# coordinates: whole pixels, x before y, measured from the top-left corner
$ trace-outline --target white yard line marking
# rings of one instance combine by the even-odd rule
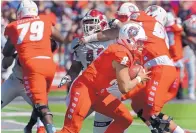
[[[10,106],[8,107],[6,107],[6,109],[15,110],[19,111],[26,110],[28,111],[26,112],[22,112],[28,114],[30,114],[27,116],[30,116],[31,112],[27,112],[29,111],[31,111],[31,110],[23,108],[19,108]],[[2,117],[5,116],[10,116],[8,115],[12,116],[18,116],[18,115],[14,115],[15,114],[17,113],[9,112],[3,112],[1,113],[6,115],[1,115]],[[14,124],[18,124],[22,125],[25,124],[24,127],[26,124],[27,123],[23,123],[12,120],[3,120],[6,122],[14,123]],[[137,126],[145,126],[145,124],[136,122],[133,122],[132,125]],[[53,113],[54,115],[61,116],[65,116],[65,114],[64,113],[54,112]],[[193,130],[185,129],[193,133],[196,133],[196,130]],[[57,130],[61,129],[62,128],[57,128]],[[21,111],[20,114],[22,115]],[[3,128],[2,132],[4,130]],[[10,115],[12,114],[13,114],[13,115]],[[13,122],[17,122],[15,123]],[[7,130],[6,128],[5,130]]]

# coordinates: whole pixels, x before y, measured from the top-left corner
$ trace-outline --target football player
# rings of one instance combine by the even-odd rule
[[[85,70],[90,63],[97,58],[99,54],[111,44],[112,44],[117,41],[115,40],[99,42],[95,42],[89,43],[85,45],[79,45],[75,39],[72,44],[72,49],[74,53],[74,59],[72,63],[72,65],[66,76],[64,77],[63,78],[59,86],[60,87],[64,84],[72,80],[72,81],[78,76],[81,71],[81,70]],[[97,10],[93,9],[94,10],[91,10],[86,14],[82,20],[83,32],[85,36],[88,36],[94,33],[105,30],[109,29],[109,27],[107,19],[105,15],[101,12]],[[96,133],[104,132],[112,121],[113,119],[103,115],[99,113],[96,113],[95,116],[94,127],[93,132]],[[115,85],[107,89],[109,92],[120,99],[120,98],[122,94],[119,90],[117,85]],[[66,98],[67,107],[70,99],[70,96],[69,94]]]
[[[15,59],[15,63],[14,66],[12,70],[12,72],[8,79],[7,79],[2,83],[1,88],[1,109],[2,109],[6,106],[17,97],[20,96],[22,96],[25,101],[33,107],[32,102],[28,96],[26,94],[26,90],[25,92],[24,86],[22,70],[21,65],[18,58],[17,54],[16,52],[13,56],[9,57],[4,57],[2,63],[2,67],[5,69],[7,69],[13,62]],[[36,120],[35,118],[34,123],[37,121],[37,133],[45,133],[45,129],[43,124],[39,118]],[[52,51],[53,52],[58,48],[57,43],[51,39]],[[29,132],[27,131],[33,128],[31,127],[30,129],[30,123],[27,127],[24,132],[27,133]]]
[[[126,24],[121,30],[119,34],[119,39],[117,44],[109,45],[105,51],[101,53],[99,57],[94,60],[74,82],[72,85],[70,95],[70,102],[65,116],[64,125],[63,129],[56,133],[69,133],[71,132],[76,133],[80,131],[83,122],[90,108],[100,113],[110,117],[114,119],[109,126],[105,132],[106,133],[118,133],[122,132],[129,127],[132,122],[132,117],[129,112],[119,99],[115,97],[106,90],[106,88],[110,87],[118,82],[118,87],[121,93],[126,93],[133,88],[142,81],[146,81],[150,78],[146,75],[149,74],[144,72],[142,68],[137,77],[131,80],[129,74],[129,68],[133,62],[133,56],[131,52],[135,47],[136,44],[143,44],[143,42],[146,38],[145,32],[141,26],[137,24]]]
[[[52,133],[57,132],[53,124],[52,115],[49,109],[48,104],[48,99],[47,94],[49,91],[56,69],[56,65],[53,60],[53,55],[51,51],[50,38],[51,37],[57,41],[63,43],[64,39],[56,29],[54,26],[56,24],[51,19],[44,15],[38,15],[38,8],[36,4],[31,0],[23,0],[19,5],[17,11],[17,20],[10,23],[6,27],[4,35],[6,36],[7,40],[3,53],[5,57],[12,56],[15,50],[16,49],[20,63],[22,67],[24,84],[27,96],[30,98],[33,104],[33,113],[40,117],[46,129],[47,133]]]
[[[171,99],[175,97],[178,91],[179,90],[177,89],[182,89],[181,87],[179,88],[179,87],[184,76],[184,63],[183,56],[182,41],[182,37],[181,37],[183,29],[181,25],[177,23],[177,19],[172,11],[171,12],[167,12],[167,17],[168,19],[166,24],[165,27],[169,40],[169,52],[173,61],[174,61],[174,65],[176,66],[177,73],[177,77],[175,83],[173,85],[173,89],[170,89]],[[180,98],[178,95],[177,98],[179,97]],[[180,90],[179,91],[181,92]]]

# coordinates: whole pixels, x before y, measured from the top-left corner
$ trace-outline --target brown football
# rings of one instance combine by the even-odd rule
[[[132,65],[129,69],[129,74],[131,79],[132,79],[136,78],[141,68],[142,69],[144,68],[140,65]]]

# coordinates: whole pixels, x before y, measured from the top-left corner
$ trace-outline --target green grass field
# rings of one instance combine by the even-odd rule
[[[164,106],[163,112],[169,115],[174,117],[174,119],[176,122],[177,123],[184,128],[192,130],[195,130],[194,132],[196,133],[196,108],[196,104],[187,104],[171,103],[173,104],[168,104]],[[54,113],[54,121],[55,125],[57,128],[61,128],[63,124],[64,118],[64,114],[66,109],[65,104],[50,104],[51,111]],[[31,107],[29,105],[25,104],[10,104],[10,105],[6,107],[1,111],[4,112],[29,112],[31,111]],[[129,132],[136,133],[151,133],[147,130],[149,129],[144,125],[142,123],[138,118],[135,118],[134,121],[133,125],[130,126],[128,130]],[[27,123],[27,122],[29,118],[28,116],[2,116],[1,120],[13,120],[20,123]],[[93,126],[93,118],[89,118],[84,121],[84,122],[81,133],[92,133]],[[2,131],[2,133],[12,133],[13,131],[11,131],[5,130],[7,131]],[[22,130],[20,131],[14,131],[15,132],[22,132]],[[129,108],[130,108],[128,104],[127,106]]]

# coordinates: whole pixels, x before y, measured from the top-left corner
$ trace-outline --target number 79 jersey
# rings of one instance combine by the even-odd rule
[[[116,41],[114,40],[110,40],[112,41],[98,42],[94,42],[83,45],[78,46],[77,49],[74,50],[74,60],[81,62],[85,70],[89,65],[90,65],[92,61],[93,61],[98,57],[100,53],[104,51],[110,44],[114,44]],[[73,45],[72,47],[74,47]]]
[[[20,61],[22,63],[30,58],[38,56],[52,56],[50,41],[51,32],[51,27],[55,25],[55,22],[54,22],[44,15],[39,15],[41,16],[37,16],[30,18],[26,18],[15,21],[7,25],[6,29],[5,30],[5,36],[8,36],[12,43],[15,47],[18,53]]]

